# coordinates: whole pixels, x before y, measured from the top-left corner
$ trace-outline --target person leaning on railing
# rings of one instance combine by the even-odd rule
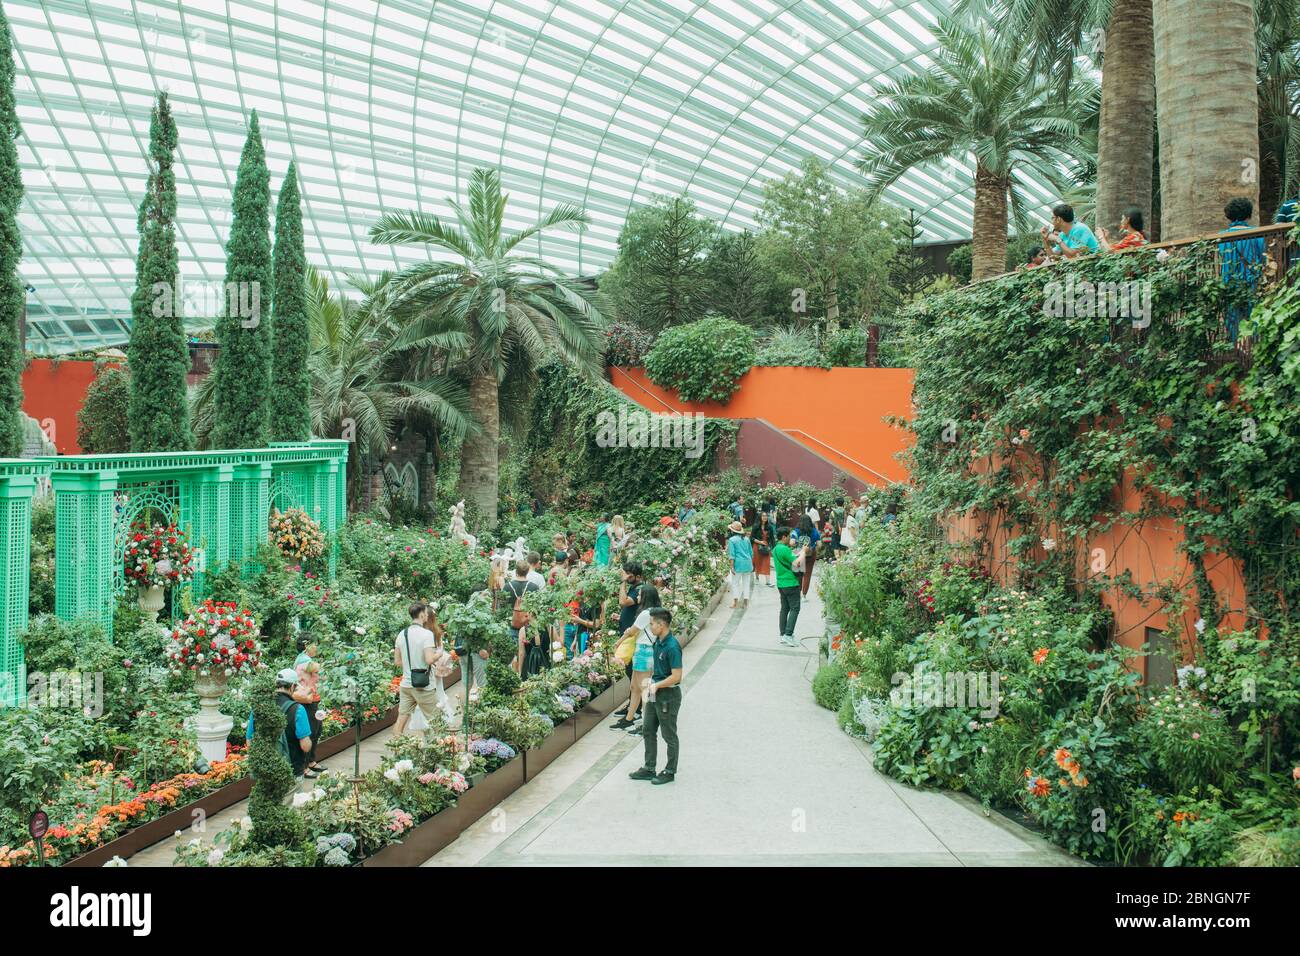
[[[1133,247],[1146,245],[1148,241],[1143,231],[1144,220],[1142,211],[1136,207],[1129,207],[1122,214],[1120,224],[1121,238],[1112,244],[1105,228],[1099,228],[1097,232],[1098,242],[1103,252],[1109,253]]]
[[[1217,246],[1221,265],[1221,278],[1225,286],[1245,286],[1248,298],[1246,305],[1232,304],[1225,310],[1224,323],[1231,341],[1236,341],[1241,320],[1249,316],[1259,279],[1266,260],[1266,246],[1263,237],[1257,235],[1241,239],[1221,242]],[[1224,206],[1224,213],[1229,223],[1223,234],[1254,228],[1249,221],[1254,211],[1253,202],[1247,197],[1236,197]]]

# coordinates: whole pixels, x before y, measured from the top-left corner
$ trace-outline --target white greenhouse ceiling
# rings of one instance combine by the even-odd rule
[[[187,316],[212,316],[219,301],[234,176],[250,111],[259,115],[275,192],[291,158],[297,161],[303,194],[307,256],[341,288],[346,271],[370,273],[402,266],[420,253],[369,244],[367,231],[380,212],[417,207],[443,215],[475,166],[499,166],[511,198],[508,226],[522,226],[561,201],[582,205],[594,221],[584,234],[558,233],[540,239],[537,251],[562,268],[588,276],[608,265],[628,209],[661,194],[688,192],[702,211],[732,230],[753,226],[764,180],[784,175],[810,154],[827,161],[846,185],[856,185],[860,114],[883,83],[928,64],[932,26],[949,4],[930,0],[704,0],[429,0],[155,3],[142,0],[6,0],[15,42],[25,199],[21,217],[31,350],[50,353],[122,343],[127,335],[151,106],[157,89],[169,91],[179,130],[179,241]],[[912,172],[886,194],[893,203],[919,211],[926,241],[969,238],[973,189],[965,167]],[[1049,192],[1030,183],[1026,194],[1046,204]]]

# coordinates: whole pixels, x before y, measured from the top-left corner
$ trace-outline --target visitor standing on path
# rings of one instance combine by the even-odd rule
[[[529,635],[531,616],[523,609],[522,601],[527,594],[541,589],[541,585],[533,580],[533,570],[528,559],[521,559],[516,562],[514,577],[506,583],[503,589],[503,598],[511,602],[510,634],[516,642],[516,656],[513,670],[525,680],[542,668],[541,655],[536,635],[530,640]]]
[[[800,520],[798,530],[798,543],[804,553],[803,573],[800,583],[801,594],[806,597],[811,582],[813,567],[816,560],[816,547],[820,539],[820,535],[813,520],[806,514]]]
[[[778,531],[778,544],[773,548],[772,560],[776,573],[776,583],[780,596],[779,629],[781,643],[790,646],[798,646],[794,638],[794,631],[801,604],[800,582],[792,567],[796,555],[791,546],[791,530],[785,526]]]
[[[671,633],[671,612],[663,608],[650,610],[650,627],[655,639],[653,647],[653,676],[647,691],[647,706],[643,729],[645,752],[643,767],[629,774],[632,779],[640,780],[649,779],[655,786],[673,782],[678,768],[679,744],[677,725],[682,699],[681,683],[683,672],[683,659],[681,645]],[[661,729],[667,749],[667,760],[663,771],[656,773],[658,736]]]
[[[610,563],[611,549],[611,541],[610,526],[611,518],[609,514],[604,514],[600,522],[596,527],[595,534],[594,556],[596,564],[602,567],[606,566]]]
[[[304,776],[311,779],[327,769],[318,762],[316,750],[321,733],[322,723],[318,715],[320,702],[319,683],[321,668],[315,658],[318,654],[318,645],[312,641],[308,632],[300,632],[298,643],[300,651],[294,665],[298,681],[292,697],[303,706],[308,718],[311,744]]]
[[[770,533],[766,521],[759,518],[751,529],[751,543],[753,547],[753,562],[754,574],[757,581],[772,587],[771,572],[771,551],[774,540],[774,534]]]
[[[405,733],[413,712],[418,707],[426,721],[432,725],[437,703],[436,688],[429,685],[438,649],[434,633],[425,627],[429,613],[428,604],[417,602],[409,607],[411,623],[398,634],[394,644],[393,657],[395,666],[402,670],[402,679],[399,686],[399,713],[394,730],[394,737]],[[413,680],[412,667],[424,674],[417,674],[418,680]]]
[[[619,608],[618,631],[619,635],[626,635],[638,616],[642,582],[643,566],[635,560],[627,560],[622,567],[623,580],[618,597]],[[635,652],[635,643],[628,644],[625,636],[618,643],[615,650],[616,657],[625,663],[627,677],[632,678]],[[629,704],[614,712],[614,716],[625,716],[633,718],[637,716],[636,711],[631,709]],[[634,721],[629,720],[627,726]],[[627,653],[630,646],[631,653]]]
[[[293,695],[298,681],[297,672],[291,668],[285,668],[277,673],[275,691],[275,700],[285,717],[280,740],[276,743],[282,755],[289,761],[295,778],[302,778],[305,774],[309,754],[312,749],[311,730],[304,706],[294,699]],[[246,739],[251,744],[254,732],[254,717],[250,710],[246,731]]]
[[[653,668],[653,635],[650,628],[652,610],[662,606],[662,599],[657,588],[652,585],[643,585],[639,591],[638,613],[633,623],[621,637],[636,640],[631,665],[629,702],[622,718],[610,725],[611,729],[625,729],[634,734],[641,732],[629,714],[634,715],[641,713],[643,686],[651,679]]]
[[[727,554],[731,564],[731,573],[729,577],[732,599],[731,608],[735,609],[741,600],[747,608],[752,594],[754,565],[753,560],[753,546],[739,520],[735,520],[728,527],[730,534],[727,544]]]

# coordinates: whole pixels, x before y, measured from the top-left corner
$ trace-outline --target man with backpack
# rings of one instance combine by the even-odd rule
[[[522,679],[528,678],[546,666],[546,649],[541,646],[540,635],[531,633],[531,616],[523,607],[523,600],[527,594],[541,589],[540,585],[531,579],[532,566],[528,557],[516,560],[514,577],[503,584],[502,597],[511,603],[510,634],[516,640],[517,652],[513,668]]]
[[[318,774],[307,769],[308,756],[312,750],[311,728],[305,706],[294,699],[293,694],[298,682],[297,670],[287,667],[277,674],[275,691],[276,701],[285,717],[285,721],[278,745],[280,752],[290,762],[295,778],[309,777],[314,779]],[[245,737],[251,742],[254,731],[253,716],[250,712]]]
[[[411,624],[399,633],[394,644],[394,664],[402,670],[402,680],[399,686],[399,714],[393,731],[397,737],[404,733],[417,706],[431,727],[434,723],[434,714],[438,706],[437,691],[433,679],[433,666],[438,650],[438,642],[434,633],[425,626],[430,613],[428,605],[418,601],[409,607]]]

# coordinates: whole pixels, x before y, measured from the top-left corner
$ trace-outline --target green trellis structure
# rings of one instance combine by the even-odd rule
[[[320,523],[329,543],[328,577],[334,579],[337,565],[337,532],[346,517],[346,465],[349,442],[325,438],[302,443],[277,443],[263,449],[50,457],[27,460],[0,459],[0,706],[22,702],[27,682],[21,636],[28,622],[31,504],[41,479],[48,479],[55,497],[56,521],[55,564],[55,613],[65,620],[96,620],[111,634],[114,601],[125,585],[122,573],[124,531],[142,514],[160,512],[187,532],[192,545],[200,550],[199,570],[191,586],[196,600],[204,597],[205,575],[233,561],[246,562],[267,538],[270,507],[300,507]]]

